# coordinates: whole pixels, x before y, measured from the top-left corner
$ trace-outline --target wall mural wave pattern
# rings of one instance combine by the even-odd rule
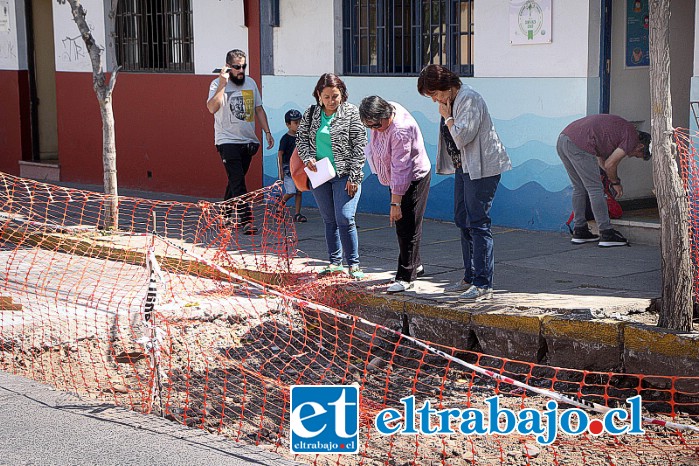
[[[571,187],[568,177],[555,149],[556,140],[562,128],[584,114],[550,116],[524,112],[514,116],[511,108],[507,108],[509,119],[498,118],[497,109],[505,109],[500,101],[483,93],[492,115],[497,130],[512,160],[513,170],[504,173],[493,204],[492,213],[493,222],[497,225],[536,230],[562,230],[570,212]],[[303,111],[313,103],[310,95],[317,78],[265,76],[263,80],[264,104],[277,145],[273,149],[264,151],[263,169],[265,186],[277,180],[277,158],[278,142],[286,131],[283,116],[286,111],[293,108]],[[438,114],[434,103],[417,93],[414,87],[414,79],[400,78],[388,89],[372,85],[373,81],[366,78],[346,78],[351,103],[358,104],[363,96],[375,94],[400,103],[411,111],[422,130],[428,154],[434,165],[437,144]],[[453,220],[453,177],[436,175],[432,180],[426,216],[433,219]],[[388,189],[380,184],[366,165],[359,210],[367,213],[388,214]],[[304,195],[304,205],[315,207],[312,195]],[[289,98],[300,88],[309,92],[301,92],[294,100]],[[541,83],[541,91],[547,90],[547,84]],[[480,92],[479,83],[472,86]],[[508,89],[509,93],[517,93],[512,89]]]

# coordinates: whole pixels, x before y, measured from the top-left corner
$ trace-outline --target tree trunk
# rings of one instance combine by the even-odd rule
[[[661,258],[662,292],[660,303],[660,311],[659,326],[681,331],[692,331],[692,265],[690,255],[688,202],[672,147],[673,130],[671,117],[672,113],[670,89],[670,47],[669,38],[670,0],[649,0],[650,30],[649,42],[650,58],[651,112],[653,151],[653,178],[660,216],[661,226]]]
[[[115,230],[118,229],[118,200],[117,177],[116,158],[115,131],[113,111],[111,97],[104,100],[100,100],[100,107],[103,123],[103,173],[104,191],[107,196],[105,203],[105,227],[111,228]]]
[[[104,190],[106,195],[103,227],[110,229],[118,229],[118,202],[116,156],[114,119],[111,99],[119,68],[115,66],[108,84],[101,66],[101,50],[94,40],[86,20],[86,13],[79,0],[67,0],[71,8],[72,14],[84,41],[91,60],[93,75],[93,87],[98,100],[103,124],[103,168]],[[109,15],[112,19],[116,10],[117,0],[112,0],[112,10]],[[61,4],[66,2],[66,0],[56,0]]]

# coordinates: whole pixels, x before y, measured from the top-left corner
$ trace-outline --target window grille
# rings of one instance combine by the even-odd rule
[[[461,76],[473,76],[473,0],[343,0],[343,33],[344,73],[351,75],[417,75],[426,64],[443,64]]]
[[[193,73],[193,35],[191,0],[119,0],[116,17],[116,48],[117,60],[123,71],[152,72]]]

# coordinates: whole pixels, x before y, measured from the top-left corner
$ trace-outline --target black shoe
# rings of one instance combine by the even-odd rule
[[[600,240],[598,244],[599,247],[605,247],[626,246],[628,245],[628,241],[622,234],[617,231],[613,229],[608,229],[600,231]]]
[[[245,223],[242,229],[244,235],[253,235],[257,234],[258,231],[254,224],[250,223]]]
[[[576,244],[581,244],[589,242],[594,242],[599,240],[600,238],[599,236],[594,234],[590,231],[588,227],[582,228],[575,228],[573,232],[573,237],[572,235],[571,243]]]

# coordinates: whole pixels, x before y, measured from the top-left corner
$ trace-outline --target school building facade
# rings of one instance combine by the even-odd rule
[[[452,68],[484,97],[515,168],[503,175],[492,210],[494,224],[538,230],[559,230],[570,215],[570,183],[554,147],[559,133],[569,122],[586,115],[603,112],[619,114],[647,132],[650,128],[650,90],[648,56],[648,0],[121,0],[113,13],[111,0],[83,0],[89,26],[103,53],[103,69],[121,65],[113,98],[119,187],[221,199],[227,178],[213,144],[213,119],[205,105],[209,86],[229,49],[240,48],[248,54],[248,72],[258,83],[276,142],[287,130],[282,116],[290,108],[303,110],[314,103],[311,93],[320,74],[333,71],[346,81],[350,102],[358,104],[365,95],[380,95],[409,109],[420,125],[433,163],[436,151],[439,117],[436,104],[416,92],[417,74],[426,63],[442,63]],[[76,183],[102,184],[102,124],[92,84],[91,63],[68,5],[51,0],[0,0],[0,170],[8,173]],[[689,102],[699,100],[699,56],[695,31],[699,18],[695,0],[673,0],[670,22],[673,126],[696,128]],[[626,198],[643,200],[654,196],[651,163],[625,159],[620,169]],[[429,218],[452,219],[453,177],[433,176],[427,212]],[[277,177],[276,148],[259,152],[248,175],[249,189],[272,183]],[[359,209],[365,212],[388,213],[388,192],[367,169]],[[312,195],[306,194],[304,202],[312,206]]]

